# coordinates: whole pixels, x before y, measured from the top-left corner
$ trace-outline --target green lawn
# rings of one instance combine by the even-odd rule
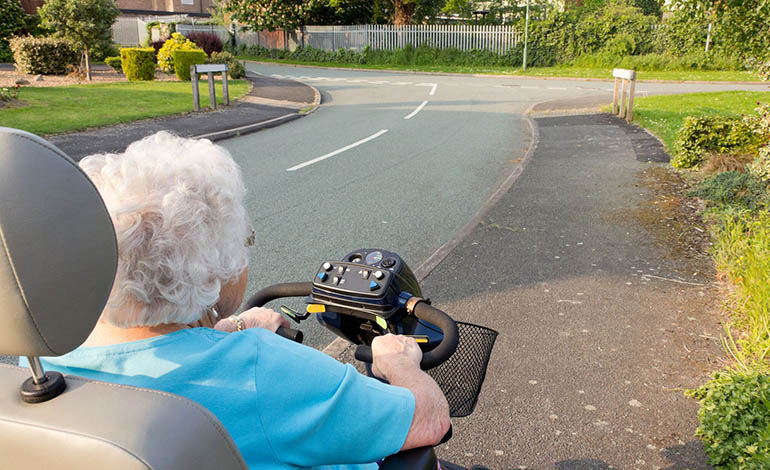
[[[18,96],[22,104],[9,108],[0,108],[0,126],[13,127],[41,135],[47,135],[73,131],[192,111],[192,90],[190,82],[123,82],[55,87],[22,87]],[[250,85],[246,80],[230,80],[229,85],[230,99],[236,99],[248,92]],[[201,105],[208,106],[208,84],[203,80],[200,84]],[[217,100],[221,103],[221,85],[217,82]]]
[[[715,92],[652,96],[644,98],[636,98],[634,105],[634,122],[648,129],[661,138],[671,153],[677,133],[687,116],[694,115],[712,115],[716,114],[737,116],[754,113],[757,102],[770,103],[770,92],[726,91],[728,92]]]
[[[338,67],[377,70],[392,70],[407,71],[453,73],[484,74],[522,76],[585,78],[612,79],[612,68],[603,69],[561,66],[529,68],[525,71],[518,67],[457,66],[427,65],[414,66],[382,64],[355,64],[320,62],[305,62],[285,59],[270,59],[261,57],[242,55],[239,59],[274,63],[328,67]],[[639,80],[703,81],[759,81],[759,76],[755,72],[739,71],[717,71],[684,70],[680,71],[657,71],[653,72],[639,71],[637,75]]]

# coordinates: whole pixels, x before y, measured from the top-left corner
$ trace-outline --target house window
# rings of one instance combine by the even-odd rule
[[[181,4],[184,5],[194,5],[194,0],[181,0]]]

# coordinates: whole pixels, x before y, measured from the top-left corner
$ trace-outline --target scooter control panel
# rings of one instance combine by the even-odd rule
[[[374,266],[338,261],[328,261],[323,263],[316,273],[313,283],[314,287],[343,294],[365,297],[382,297],[386,292],[393,273],[386,269],[382,269]]]

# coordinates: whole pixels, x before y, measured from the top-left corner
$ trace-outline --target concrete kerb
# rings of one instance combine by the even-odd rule
[[[449,240],[442,245],[421,264],[414,271],[415,276],[420,283],[461,243],[470,236],[473,231],[522,174],[526,166],[532,159],[539,142],[539,130],[535,121],[529,117],[532,109],[536,106],[551,100],[534,103],[521,114],[521,118],[528,124],[531,134],[531,140],[522,160],[503,182],[477,211],[471,219]],[[338,337],[325,347],[321,351],[332,357],[339,357],[352,344],[346,340]]]
[[[303,112],[302,110],[282,116],[248,125],[195,136],[192,138],[206,138],[213,141],[217,141],[248,134],[287,123],[305,116],[314,112],[320,107],[321,101],[321,94],[317,88],[307,83],[301,82],[313,90],[314,94],[314,102],[310,104],[311,109]]]
[[[374,72],[394,74],[401,74],[406,73],[410,74],[440,76],[459,76],[479,78],[508,78],[528,80],[582,81],[609,82],[614,82],[614,78],[557,77],[547,76],[516,75],[496,74],[463,73],[455,72],[437,72],[406,70],[384,69],[371,69],[348,67],[337,67],[313,65],[293,64],[277,62],[271,62],[248,60],[244,60],[244,62],[261,65],[273,65],[298,68],[310,68],[326,70],[338,70],[362,72]],[[696,80],[676,80],[646,79],[644,80],[637,80],[637,83],[656,83],[665,84],[670,83],[693,84],[714,84],[737,85],[767,85],[767,82],[757,81],[718,81]]]

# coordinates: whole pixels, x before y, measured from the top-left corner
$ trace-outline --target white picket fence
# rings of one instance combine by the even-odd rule
[[[352,25],[348,26],[308,26],[296,31],[262,31],[256,32],[239,29],[236,42],[247,46],[256,45],[269,48],[294,49],[299,46],[307,46],[323,50],[352,49],[360,51],[367,46],[374,50],[390,50],[402,48],[409,44],[415,47],[423,45],[438,48],[453,48],[465,51],[476,50],[484,50],[504,54],[523,40],[523,33],[512,26],[472,25],[410,25],[406,26],[386,25]],[[120,18],[113,27],[113,39],[120,44],[140,44],[146,37],[145,20],[134,18]],[[179,23],[176,27],[177,31],[183,34],[195,31],[214,33],[225,42],[230,37],[226,27],[215,25],[200,25]]]
[[[523,33],[512,26],[472,25],[409,25],[405,26],[387,25],[359,25],[355,26],[307,26],[299,33],[304,44],[318,49],[331,50],[342,48],[360,50],[367,46],[375,50],[391,50],[405,47],[408,43],[414,46],[426,45],[437,48],[454,48],[466,51],[473,50],[484,50],[503,54],[523,40]]]

